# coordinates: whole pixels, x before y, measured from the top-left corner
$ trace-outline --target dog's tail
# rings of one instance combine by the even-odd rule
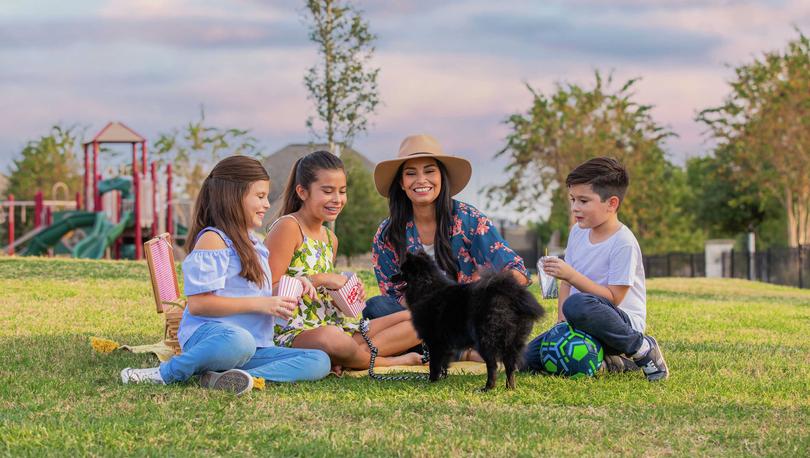
[[[508,302],[515,311],[518,314],[532,320],[536,320],[542,317],[546,313],[535,297],[527,288],[520,285],[510,271],[506,271],[493,274],[487,275],[482,278],[486,292],[491,297],[504,296],[509,298]]]

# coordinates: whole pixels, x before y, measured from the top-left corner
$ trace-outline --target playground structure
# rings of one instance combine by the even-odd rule
[[[184,226],[176,222],[177,217],[186,216],[174,210],[177,203],[172,200],[172,164],[167,164],[161,176],[157,163],[148,161],[147,140],[120,122],[110,122],[95,136],[84,144],[84,162],[83,191],[75,193],[75,200],[44,200],[42,190],[38,191],[34,201],[15,202],[13,194],[0,204],[0,224],[5,220],[8,224],[8,245],[3,249],[7,254],[38,255],[68,254],[73,257],[98,259],[106,257],[118,259],[127,258],[139,260],[143,258],[143,242],[159,234],[166,233],[173,237],[178,227],[183,232]],[[99,172],[100,167],[99,156],[102,144],[131,144],[132,159],[128,177],[124,166],[119,167],[118,174],[111,168],[106,171],[108,176],[105,180]],[[15,209],[24,220],[31,205],[33,206],[34,229],[15,240]],[[55,198],[56,186],[53,192]]]

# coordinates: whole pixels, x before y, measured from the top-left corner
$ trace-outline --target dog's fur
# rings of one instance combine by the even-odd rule
[[[422,252],[415,254],[407,253],[399,275],[393,280],[406,282],[404,289],[405,298],[412,315],[413,324],[420,338],[427,344],[430,354],[430,380],[434,382],[445,375],[451,357],[455,351],[474,347],[486,362],[488,376],[484,391],[494,388],[498,361],[504,364],[507,376],[506,385],[509,390],[515,388],[515,372],[520,362],[527,338],[535,321],[543,315],[544,311],[532,294],[519,284],[510,271],[484,274],[480,280],[467,284],[458,284],[450,280],[427,254]]]

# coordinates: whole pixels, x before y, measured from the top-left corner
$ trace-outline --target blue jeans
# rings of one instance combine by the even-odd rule
[[[609,300],[590,294],[579,293],[569,296],[563,304],[563,313],[571,326],[589,334],[601,342],[606,354],[619,354],[632,355],[640,348],[644,337],[642,333],[632,328],[630,319],[625,312],[614,306]],[[542,333],[529,343],[524,354],[524,370],[538,371],[543,367],[540,353],[541,343],[546,333]]]
[[[381,295],[370,298],[366,302],[366,306],[362,313],[363,318],[370,319],[380,318],[381,317],[405,310],[406,309],[394,299],[386,295]]]
[[[166,383],[181,382],[206,371],[222,371],[236,368],[244,370],[254,377],[260,377],[272,382],[288,382],[317,380],[326,376],[331,368],[330,360],[327,354],[319,350],[309,350],[279,347],[256,347],[254,338],[249,332],[239,327],[215,322],[208,322],[199,327],[184,345],[183,352],[160,365],[160,375]]]

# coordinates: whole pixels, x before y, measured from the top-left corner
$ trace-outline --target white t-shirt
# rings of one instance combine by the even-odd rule
[[[622,302],[618,305],[629,317],[635,330],[643,332],[646,326],[646,295],[645,276],[640,247],[632,231],[623,225],[616,233],[606,240],[596,244],[590,242],[591,229],[583,229],[577,223],[571,228],[564,260],[577,271],[601,286],[616,285],[625,285],[630,287]],[[581,292],[571,285],[571,294]]]
[[[435,259],[435,246],[432,244],[422,244],[423,249],[427,255],[428,254],[431,258]]]

